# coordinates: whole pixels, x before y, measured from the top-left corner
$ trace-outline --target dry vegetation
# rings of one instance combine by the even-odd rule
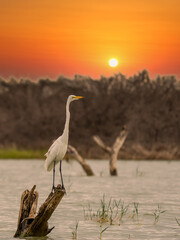
[[[150,80],[147,71],[143,70],[139,75],[127,78],[121,74],[108,78],[103,77],[99,80],[95,80],[76,76],[74,80],[66,79],[60,76],[55,82],[48,79],[42,79],[37,82],[22,80],[19,81],[12,79],[10,81],[0,80],[0,148],[14,146],[18,148],[31,149],[47,149],[54,139],[58,137],[62,132],[64,126],[65,116],[65,106],[66,100],[69,94],[81,95],[85,97],[83,101],[75,102],[71,108],[70,139],[70,144],[76,147],[83,157],[88,158],[103,158],[107,157],[103,151],[96,145],[92,139],[92,135],[99,135],[103,140],[111,145],[114,140],[124,125],[128,127],[129,133],[125,143],[118,156],[122,158],[147,159],[180,159],[180,153],[179,147],[180,143],[180,90],[177,86],[179,84],[174,77],[159,77],[155,80]]]

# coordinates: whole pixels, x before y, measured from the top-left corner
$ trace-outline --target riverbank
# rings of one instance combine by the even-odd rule
[[[11,148],[7,148],[5,149],[0,149],[0,159],[41,159],[45,158],[44,155],[46,152],[46,150],[39,150],[21,149]]]
[[[119,153],[118,158],[120,160],[173,160],[180,160],[180,152],[178,147],[170,148],[167,147],[166,149],[160,148],[160,146],[155,149],[148,150],[143,148],[144,147],[138,144],[137,144],[132,146],[132,147],[127,149],[127,147],[123,146]],[[47,151],[47,149],[35,149],[37,150],[29,149],[28,149],[6,148],[2,148],[1,150],[0,148],[0,159],[45,159],[45,156],[44,156]],[[109,159],[109,155],[105,153],[100,149],[98,147],[96,148],[91,149],[87,152],[86,153],[85,149],[81,149],[80,153],[84,159]]]

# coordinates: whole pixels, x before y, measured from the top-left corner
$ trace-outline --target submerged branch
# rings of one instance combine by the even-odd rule
[[[76,148],[70,145],[68,145],[68,154],[72,155],[80,164],[84,170],[86,172],[87,176],[94,176],[94,174],[91,168],[85,161],[83,158],[78,152]]]

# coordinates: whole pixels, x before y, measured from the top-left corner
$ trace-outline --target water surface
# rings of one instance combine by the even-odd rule
[[[64,181],[67,192],[48,223],[50,227],[55,226],[55,228],[49,235],[47,239],[55,240],[60,239],[67,240],[72,239],[72,229],[75,228],[76,221],[79,221],[78,234],[78,240],[90,240],[99,239],[99,234],[100,228],[99,223],[92,221],[88,221],[84,219],[83,209],[89,202],[95,212],[100,206],[100,201],[105,193],[107,201],[111,198],[118,200],[121,199],[126,204],[130,204],[127,214],[120,226],[116,224],[109,227],[102,235],[102,240],[119,240],[132,239],[137,240],[154,239],[158,240],[160,239],[167,240],[180,239],[180,228],[174,218],[180,219],[180,162],[156,161],[118,161],[118,177],[109,177],[108,161],[103,160],[87,161],[91,166],[96,175],[93,177],[87,177],[81,167],[75,160],[69,164],[63,161],[63,171]],[[25,189],[29,189],[36,183],[39,194],[39,202],[38,207],[43,203],[51,190],[52,174],[45,171],[43,166],[44,162],[40,160],[0,160],[0,239],[5,240],[11,240],[16,230],[21,194]],[[139,220],[135,221],[131,218],[133,203],[135,202],[139,203]],[[162,210],[167,210],[160,217],[158,223],[154,226],[154,211],[159,204]],[[59,182],[58,167],[56,173],[56,184]]]

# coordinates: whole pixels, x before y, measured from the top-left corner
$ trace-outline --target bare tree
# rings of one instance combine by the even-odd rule
[[[117,174],[117,159],[119,151],[124,143],[127,137],[128,133],[128,132],[124,127],[123,130],[122,130],[112,146],[112,147],[107,146],[101,139],[99,136],[93,136],[93,139],[98,145],[100,147],[107,153],[110,155],[109,168],[110,166],[110,173],[112,176],[116,176]]]

